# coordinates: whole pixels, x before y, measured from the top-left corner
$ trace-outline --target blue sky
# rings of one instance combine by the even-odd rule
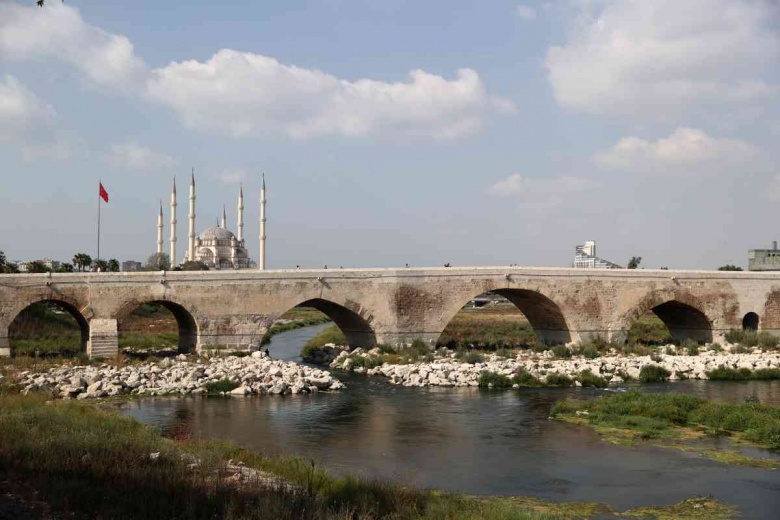
[[[0,247],[11,259],[69,258],[79,250],[94,254],[98,179],[102,179],[112,198],[104,208],[101,256],[143,260],[155,250],[157,201],[167,202],[173,175],[179,179],[179,252],[183,252],[187,233],[186,178],[194,166],[198,185],[198,231],[213,223],[226,203],[229,222],[234,222],[238,183],[243,181],[246,197],[245,232],[251,254],[257,255],[259,176],[265,171],[269,189],[268,258],[270,268],[301,266],[501,265],[506,264],[568,266],[576,243],[597,239],[600,255],[621,264],[638,254],[648,267],[714,268],[725,263],[746,264],[747,250],[777,239],[775,208],[780,197],[776,143],[780,134],[778,99],[780,38],[776,3],[760,0],[607,0],[565,0],[553,2],[353,1],[265,2],[51,1],[41,10],[29,1],[0,0]]]

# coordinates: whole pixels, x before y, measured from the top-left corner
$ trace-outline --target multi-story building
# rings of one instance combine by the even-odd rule
[[[615,269],[623,268],[616,264],[600,258],[596,256],[596,245],[595,241],[590,240],[581,245],[575,246],[575,251],[574,268]]]
[[[143,263],[131,260],[127,260],[122,262],[121,267],[122,267],[122,271],[127,272],[139,271],[142,270],[142,264]]]
[[[748,271],[780,271],[780,251],[777,247],[777,241],[772,241],[772,249],[759,249],[749,250],[748,255]]]

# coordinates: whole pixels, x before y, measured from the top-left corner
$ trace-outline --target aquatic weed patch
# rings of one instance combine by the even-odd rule
[[[558,402],[552,407],[551,415],[561,419],[590,425],[605,433],[612,429],[624,438],[647,439],[674,439],[682,442],[698,435],[725,435],[771,449],[780,449],[780,409],[755,403],[735,404],[716,403],[695,397],[676,394],[650,394],[636,391],[605,396],[589,401],[567,399]],[[719,460],[746,464],[748,458],[722,456]],[[751,465],[766,466],[756,463]]]

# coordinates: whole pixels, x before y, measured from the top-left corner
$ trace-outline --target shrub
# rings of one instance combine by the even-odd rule
[[[665,349],[665,354],[668,355],[676,355],[676,349],[672,346],[667,346]]]
[[[390,345],[382,344],[380,344],[376,346],[378,348],[380,353],[383,354],[397,354],[398,352],[396,348]]]
[[[750,353],[752,352],[752,348],[739,344],[732,348],[732,352],[740,354],[745,353]]]
[[[733,344],[737,344],[741,343],[742,338],[743,334],[743,331],[735,329],[730,329],[725,335],[725,339],[728,343]]]
[[[664,360],[663,359],[659,354],[655,353],[654,353],[650,355],[651,362],[652,361],[658,363],[662,362]]]
[[[690,356],[695,356],[699,355],[699,344],[695,341],[689,338],[686,338],[680,346],[685,349],[687,354]]]
[[[238,387],[241,383],[225,378],[216,381],[210,382],[205,385],[206,390],[210,394],[218,394],[225,393],[229,392]]]
[[[467,350],[463,348],[459,348],[456,352],[456,358],[465,363],[472,364],[480,363],[484,361],[484,355],[476,351],[471,350]]]
[[[496,351],[496,356],[501,357],[507,359],[512,359],[516,358],[516,351],[511,349],[503,348],[500,349]]]
[[[564,374],[557,373],[553,373],[547,375],[545,382],[546,386],[555,387],[568,387],[572,386],[574,382],[571,378]]]
[[[776,368],[764,368],[755,370],[751,375],[751,379],[758,380],[776,380],[780,379],[780,369]]]
[[[709,350],[715,352],[721,352],[723,351],[723,347],[718,342],[714,342],[709,346]]]
[[[572,353],[570,349],[563,345],[555,345],[551,350],[553,354],[556,358],[563,359],[572,357]]]
[[[511,387],[513,384],[512,380],[507,376],[490,371],[482,371],[478,379],[478,387],[507,388]]]
[[[583,347],[579,350],[579,354],[588,359],[594,359],[600,357],[601,353],[597,347],[593,344],[588,344]]]
[[[642,367],[640,371],[639,378],[640,382],[645,383],[649,383],[665,381],[670,377],[671,373],[662,366],[649,364]]]
[[[736,380],[745,380],[749,379],[751,371],[745,368],[737,370],[720,365],[717,369],[707,372],[708,379],[713,380],[735,381]]]
[[[763,331],[758,334],[758,345],[764,349],[773,350],[777,349],[780,338],[766,331]]]
[[[524,368],[521,367],[516,370],[515,374],[512,379],[512,382],[522,387],[537,387],[542,386],[538,378],[534,376]]]
[[[607,381],[603,378],[599,376],[594,374],[591,370],[584,370],[578,375],[577,379],[583,387],[588,387],[605,388],[607,385]]]

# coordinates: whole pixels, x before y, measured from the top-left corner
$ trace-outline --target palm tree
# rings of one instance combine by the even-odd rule
[[[111,272],[119,272],[120,268],[118,260],[114,259],[110,259],[108,262],[108,271]]]

